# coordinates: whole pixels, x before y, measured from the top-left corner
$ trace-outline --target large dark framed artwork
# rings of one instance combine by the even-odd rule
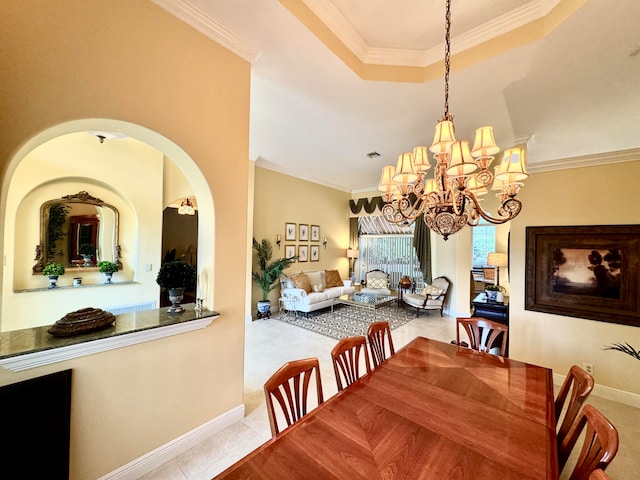
[[[529,310],[636,326],[640,326],[640,281],[639,273],[640,251],[640,225],[606,225],[592,226],[526,227],[526,262],[525,309]]]

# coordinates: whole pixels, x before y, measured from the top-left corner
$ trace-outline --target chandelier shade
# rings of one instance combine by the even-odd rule
[[[475,157],[481,157],[492,156],[498,153],[500,150],[494,139],[493,130],[492,126],[485,126],[476,130],[473,148],[471,154]]]
[[[504,153],[501,163],[491,171],[490,165],[500,150],[495,141],[492,126],[483,126],[476,130],[472,149],[466,140],[456,140],[453,116],[448,109],[450,54],[451,0],[447,0],[445,21],[445,112],[436,125],[433,141],[430,147],[418,146],[411,151],[400,154],[395,166],[384,166],[378,189],[384,192],[382,214],[387,221],[398,224],[409,225],[421,217],[429,228],[446,239],[466,226],[476,226],[481,218],[492,224],[502,224],[516,217],[522,209],[522,203],[515,198],[528,175],[525,166],[525,153],[523,148],[509,148]],[[500,191],[496,195],[500,203],[495,214],[491,214],[483,208],[479,197],[487,193],[489,188]],[[426,173],[431,167],[428,157],[430,151],[434,155],[435,164],[433,178],[426,178]]]

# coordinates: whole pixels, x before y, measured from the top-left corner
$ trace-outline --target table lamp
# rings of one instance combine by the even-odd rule
[[[504,267],[508,266],[508,257],[507,253],[492,252],[488,254],[487,261],[487,265],[495,267],[496,271],[495,281],[496,286],[500,284],[499,279],[499,271],[500,267]]]
[[[355,259],[359,257],[358,256],[359,251],[356,249],[347,249],[347,253],[346,255],[350,262],[350,279],[355,282],[355,278],[354,267]]]

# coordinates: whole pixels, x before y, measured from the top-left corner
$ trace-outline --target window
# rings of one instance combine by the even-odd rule
[[[393,289],[399,282],[400,278],[406,275],[417,283],[418,287],[423,285],[422,273],[413,246],[413,235],[361,235],[359,239],[359,257],[355,268],[356,280],[362,280],[366,272],[375,269],[379,269],[389,274],[390,283]]]
[[[486,265],[487,257],[489,253],[495,251],[496,239],[496,226],[487,224],[483,226],[482,224],[472,228],[472,264],[474,268],[480,268]]]

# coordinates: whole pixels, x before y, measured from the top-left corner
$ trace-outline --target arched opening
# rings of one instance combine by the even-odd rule
[[[214,213],[212,195],[201,171],[184,150],[167,138],[140,125],[110,119],[84,119],[54,126],[33,137],[12,158],[2,188],[5,210],[3,230],[3,254],[6,260],[2,281],[2,310],[0,330],[5,331],[51,324],[67,312],[88,306],[104,308],[115,305],[134,304],[150,298],[157,304],[159,287],[154,283],[162,258],[162,212],[175,198],[190,195],[198,199],[197,243],[206,242],[207,249],[195,247],[201,296],[207,309],[213,306],[213,293]],[[127,281],[115,287],[70,289],[53,292],[43,291],[44,279],[27,273],[39,233],[41,218],[33,210],[45,196],[74,194],[85,189],[97,197],[103,195],[116,204],[120,212],[120,237],[123,265],[122,278]],[[121,133],[125,138],[101,141],[91,131]],[[48,171],[40,172],[32,170],[38,161],[48,163]],[[33,159],[35,153],[46,152],[47,158]],[[90,277],[88,283],[100,281],[90,279],[94,273],[83,272]],[[65,281],[71,285],[73,279],[71,274]]]

